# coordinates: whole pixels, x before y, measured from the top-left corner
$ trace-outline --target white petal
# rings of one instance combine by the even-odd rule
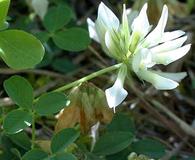
[[[137,51],[139,52],[135,53],[134,57],[133,55],[132,64],[132,68],[135,73],[136,73],[140,70],[139,69],[142,59],[141,51]]]
[[[176,82],[170,79],[164,77],[152,72],[152,71],[145,70],[141,70],[137,73],[138,77],[139,77],[144,80],[152,84],[156,89],[163,90],[170,90],[176,88],[179,84]]]
[[[162,38],[164,31],[167,21],[168,17],[168,9],[166,5],[164,5],[162,13],[159,21],[157,25],[153,31],[147,36],[145,42],[144,42],[147,46],[151,47],[154,46],[160,42]]]
[[[94,39],[96,42],[100,42],[98,36],[96,32],[95,23],[89,18],[87,18],[88,27],[90,38]]]
[[[105,34],[107,30],[115,30],[117,32],[119,28],[119,21],[118,19],[112,11],[107,7],[105,5],[103,2],[101,2],[98,9],[98,16],[96,21],[95,22],[95,26],[96,32],[101,43],[103,49],[109,56],[109,52],[105,44]]]
[[[186,36],[170,41],[166,42],[151,49],[151,52],[155,54],[155,53],[166,52],[172,50],[173,50],[182,46],[187,39],[187,36]]]
[[[109,52],[107,46],[106,48],[105,39],[105,35],[107,30],[106,27],[102,22],[103,21],[97,21],[96,19],[95,25],[95,29],[97,34],[102,47],[102,48],[107,55],[109,55]]]
[[[145,69],[150,68],[156,64],[153,61],[152,63],[152,58],[151,51],[148,49],[144,48],[142,49],[136,53],[135,54],[132,61],[132,66],[133,70],[135,73],[139,71],[139,69]]]
[[[177,30],[175,31],[169,32],[165,32],[163,35],[160,43],[166,42],[180,37],[184,35],[185,33],[185,32],[181,30]]]
[[[135,11],[130,8],[129,8],[126,10],[128,19],[129,28],[131,28],[131,26],[134,20],[139,14],[139,12],[137,11]]]
[[[109,52],[109,56],[110,56],[116,59],[121,60],[122,56],[122,52],[119,47],[120,47],[117,42],[117,38],[116,40],[117,36],[116,38],[117,35],[113,34],[115,33],[111,31],[107,31],[105,35],[105,44]]]
[[[147,3],[146,3],[141,10],[139,14],[134,20],[131,26],[133,32],[137,32],[141,34],[143,37],[147,34],[148,34],[149,31],[151,27],[150,27],[147,15],[147,7],[148,7]]]
[[[155,71],[151,71],[154,73],[159,74],[159,75],[172,80],[179,82],[187,76],[187,73],[185,72],[172,73],[168,72]]]
[[[119,27],[120,22],[119,21],[115,14],[102,2],[101,2],[98,9],[98,14],[97,21],[102,21],[102,22],[106,27],[110,29],[115,29],[116,31]]]
[[[36,14],[42,18],[40,19],[43,19],[47,11],[49,3],[48,0],[32,0],[32,6]]]
[[[153,61],[154,61],[158,64],[162,64],[167,65],[179,59],[185,55],[190,50],[191,44],[187,44],[189,45],[186,45],[182,47],[171,51],[165,52],[154,54],[152,54],[153,58],[152,56]]]
[[[119,72],[117,78],[117,79],[112,87],[107,89],[106,90],[105,92],[107,101],[110,108],[113,108],[115,112],[115,107],[116,107],[123,102],[125,98],[126,98],[128,94],[126,90],[123,87],[124,81],[127,73],[127,69],[126,65],[122,65],[119,70]]]
[[[126,98],[128,94],[126,90],[116,81],[114,85],[110,88],[106,89],[105,94],[106,92],[106,97],[108,104],[110,108],[114,108],[115,110],[115,106],[116,107],[123,102],[125,98]]]

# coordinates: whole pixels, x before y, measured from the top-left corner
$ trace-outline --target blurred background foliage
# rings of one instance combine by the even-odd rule
[[[96,160],[104,159],[113,160],[146,160],[152,158],[167,160],[195,160],[195,66],[194,42],[195,22],[195,0],[177,1],[179,0],[111,0],[103,2],[107,5],[118,15],[121,15],[123,3],[136,12],[140,10],[144,3],[148,2],[149,7],[148,11],[149,19],[151,24],[157,24],[163,5],[167,4],[169,11],[169,20],[166,30],[169,31],[179,29],[184,30],[188,36],[188,43],[192,44],[191,50],[186,57],[175,63],[168,66],[167,71],[175,72],[180,71],[187,71],[188,77],[183,80],[178,88],[172,91],[158,91],[149,85],[141,82],[136,78],[133,84],[126,84],[130,94],[125,102],[118,109],[116,114],[109,110],[105,100],[104,92],[98,88],[106,89],[115,78],[110,74],[99,77],[91,81],[94,84],[86,83],[66,93],[71,102],[69,106],[56,115],[38,116],[36,122],[36,142],[38,150],[26,154],[31,148],[30,136],[32,132],[31,128],[27,128],[22,132],[12,135],[5,133],[1,127],[0,150],[0,159],[4,160],[19,159],[28,159],[30,160],[39,155],[43,159],[58,150],[59,144],[55,144],[55,140],[51,139],[55,133],[61,133],[57,136],[59,142],[64,140],[64,128],[74,127],[81,132],[79,137],[77,133],[71,133],[75,136],[69,144],[63,144],[66,153],[57,157],[53,157],[53,160],[63,160],[63,157],[69,157],[65,160],[79,159]],[[10,24],[10,28],[15,28],[24,30],[37,36],[42,42],[46,50],[45,56],[43,60],[35,69],[18,71],[7,68],[5,64],[1,60],[0,67],[0,72],[1,76],[0,81],[0,107],[1,123],[7,114],[16,107],[3,89],[3,81],[12,75],[17,74],[23,76],[30,82],[34,89],[34,96],[36,97],[46,92],[98,70],[116,63],[105,55],[98,44],[90,40],[87,29],[86,18],[96,19],[97,8],[100,1],[88,0],[49,0],[48,10],[45,16],[38,16],[33,8],[30,0],[12,0],[7,20]],[[98,139],[96,143],[94,138],[90,134],[92,127],[93,134],[97,135],[94,125],[98,125],[99,128]],[[73,153],[75,156],[66,154]]]

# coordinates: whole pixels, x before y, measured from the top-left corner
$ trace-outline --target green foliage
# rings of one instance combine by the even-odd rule
[[[134,142],[135,133],[135,129],[133,121],[127,115],[123,114],[116,114],[113,119],[111,123],[106,127],[106,132],[102,134],[95,144],[93,151],[91,153],[87,151],[85,155],[89,158],[87,160],[94,159],[100,160],[102,156],[114,160],[126,160],[131,151],[138,153],[144,154],[151,157],[155,158],[159,158],[163,156],[165,151],[165,146],[158,142],[158,141],[147,139]],[[14,110],[9,112],[5,118],[3,126],[5,131],[10,134],[18,133],[11,136],[8,135],[11,141],[16,145],[27,151],[23,156],[22,160],[32,159],[33,160],[38,160],[37,157],[47,160],[76,160],[75,156],[66,152],[72,143],[74,143],[79,138],[79,132],[72,128],[64,129],[54,135],[51,141],[51,146],[50,146],[52,154],[49,154],[40,149],[33,149],[29,151],[31,143],[28,137],[24,132],[19,132],[30,125],[32,121],[32,116],[29,112],[21,110]],[[42,96],[36,101],[34,109],[38,113],[45,115],[54,113],[60,110],[61,108],[60,106],[66,102],[67,104],[67,100],[63,94],[59,93],[52,92]],[[14,155],[21,156],[20,153],[17,149],[13,149]]]
[[[81,28],[75,27],[73,28],[71,28],[64,31],[60,31],[55,34],[53,38],[54,42],[59,48],[70,51],[80,51],[86,49],[88,45],[90,42],[89,36],[87,31]]]
[[[132,142],[133,138],[133,136],[130,132],[114,131],[116,132],[111,132],[107,133],[100,137],[98,141],[96,143],[93,152],[94,153],[98,155],[108,155],[116,153],[124,149],[129,146]]]
[[[11,151],[12,148],[16,148],[17,147],[10,139],[7,135],[1,132],[0,135],[0,143],[1,147],[0,152],[1,150],[0,159],[0,160],[4,160],[15,159],[15,155]]]
[[[135,128],[134,123],[131,118],[127,115],[119,113],[115,114],[111,123],[107,126],[107,130],[110,132],[117,131],[121,131],[135,133]]]
[[[113,155],[106,156],[107,160],[119,160],[117,159],[123,160],[127,160],[127,158],[129,154],[130,153],[131,153],[130,147],[127,148],[121,151],[116,153],[117,154],[111,154]]]
[[[59,6],[50,8],[47,13],[45,17],[44,16],[44,20],[43,23],[45,28],[50,32],[54,32],[60,29],[70,21],[72,17],[72,12],[70,8],[66,6],[61,6],[61,5]]]
[[[77,159],[74,155],[67,153],[60,153],[62,154],[57,154],[50,158],[47,159],[49,160],[77,160]]]
[[[64,149],[70,145],[72,143],[78,138],[79,134],[76,130],[69,128],[70,129],[65,129],[55,135],[54,136],[51,143],[51,149],[53,153],[51,154],[49,154],[40,149],[33,149],[27,152],[23,155],[22,160],[38,160],[42,159],[47,160],[77,160],[77,158],[72,154],[64,152]]]
[[[0,3],[0,32],[0,56],[5,62],[8,66],[14,69],[21,69],[32,68],[41,61],[44,55],[44,49],[40,41],[30,34],[20,30],[11,30],[1,31],[7,29],[8,25],[6,21],[7,13],[9,8],[10,0],[1,0]]]
[[[10,134],[14,134],[17,133],[30,126],[32,122],[32,116],[34,112],[39,114],[42,115],[51,115],[58,112],[65,107],[66,107],[69,101],[68,100],[64,94],[60,93],[53,92],[42,95],[33,105],[33,89],[31,85],[27,80],[20,76],[15,75],[10,78],[9,79],[4,81],[4,86],[5,90],[9,96],[21,109],[20,109],[13,110],[6,115],[4,119],[3,127],[6,132]],[[22,109],[26,109],[24,110],[20,110]]]
[[[63,56],[64,53],[68,53],[61,50],[63,50],[71,52],[76,52],[84,50],[87,48],[91,41],[89,37],[89,35],[86,29],[82,27],[77,26],[75,22],[76,17],[74,12],[73,11],[66,2],[62,1],[54,1],[55,5],[49,8],[48,12],[47,13],[42,22],[44,27],[47,31],[42,31],[38,33],[36,33],[36,36],[45,44],[47,53],[44,57],[42,63],[37,67],[41,67],[50,66],[56,71],[63,73],[71,72],[73,70],[77,67],[69,60],[64,57]]]
[[[48,154],[43,151],[39,149],[33,149],[31,150],[25,154],[22,158],[22,160],[41,160],[48,157]]]
[[[115,115],[114,116],[112,121],[107,127],[107,133],[106,133],[99,138],[95,145],[93,153],[97,154],[98,155],[111,155],[113,156],[109,156],[112,160],[114,159],[118,159],[120,156],[121,160],[124,154],[124,159],[126,159],[128,154],[129,154],[129,150],[125,151],[123,150],[128,147],[132,142],[134,138],[135,128],[134,124],[132,120],[129,116],[124,114],[119,113]]]
[[[160,158],[165,155],[166,146],[158,141],[153,139],[149,139],[137,140],[135,142],[135,134],[136,132],[134,124],[132,120],[128,115],[119,113],[114,116],[112,121],[107,127],[107,132],[100,137],[97,141],[95,145],[93,153],[97,155],[106,155],[107,160],[119,160],[117,159],[123,160],[127,160],[128,155],[132,152],[133,152],[147,156],[153,158]],[[143,156],[139,156],[139,158],[141,157]]]
[[[9,96],[18,106],[29,109],[30,108],[32,108],[33,100],[33,89],[31,85],[27,80],[20,76],[13,76],[9,78],[10,79],[4,81],[4,88],[7,93]]]
[[[73,17],[73,11],[66,5],[62,3],[61,5],[56,6],[49,9],[43,21],[43,24],[46,29],[49,33],[45,32],[41,32],[41,34],[38,34],[38,38],[39,36],[41,40],[42,38],[42,42],[46,42],[49,40],[48,37],[51,37],[56,46],[63,50],[76,52],[79,51],[86,49],[91,41],[90,40],[88,32],[85,29],[78,27],[73,26],[69,25],[72,27],[65,28],[65,24],[67,26]]]
[[[31,145],[31,141],[27,134],[23,131],[21,132],[20,132],[16,134],[8,135],[8,136],[12,142],[19,146],[25,150],[28,150],[26,151],[30,150]]]
[[[51,145],[51,150],[53,153],[60,152],[62,151],[76,140],[79,136],[79,132],[71,128],[66,128],[68,129],[65,129],[59,132],[52,138]]]
[[[48,32],[47,31],[44,31],[36,33],[36,37],[43,43],[45,43],[49,40],[50,36]]]
[[[87,156],[86,160],[102,160],[104,158],[101,158],[98,156],[94,154],[89,152],[90,153],[86,153],[86,158]],[[126,159],[125,158],[125,160],[126,160]]]
[[[66,73],[71,72],[75,70],[77,66],[73,64],[70,60],[68,60],[65,58],[60,58],[53,60],[52,64],[51,64],[54,70],[64,73]]]
[[[140,140],[131,144],[133,145],[131,146],[133,151],[139,154],[143,154],[153,158],[161,158],[164,154],[165,156],[165,149],[166,149],[165,145],[161,143],[156,140],[152,139],[142,139],[144,140]]]
[[[5,62],[8,66],[15,69],[19,69],[32,68],[41,61],[44,55],[44,49],[40,41],[30,34],[23,31],[17,30],[6,30],[8,31],[4,31],[0,32],[0,55]]]
[[[30,126],[32,122],[32,115],[29,113],[25,111],[21,110],[14,110],[10,112],[9,112],[5,118],[4,120],[3,127],[6,132],[10,134],[14,134],[17,133]]]
[[[75,130],[71,129],[66,129],[57,134],[53,136],[54,141],[52,141],[51,148],[52,151],[52,145],[55,149],[53,150],[57,149],[55,153],[49,154],[40,149],[36,148],[37,149],[33,149],[27,152],[23,155],[22,160],[38,160],[42,159],[49,160],[76,160],[77,158],[73,155],[69,153],[64,152],[64,150],[67,146],[75,141],[75,139],[80,135]],[[67,137],[62,137],[64,136],[69,136]],[[73,134],[72,136],[69,134]],[[56,136],[58,136],[57,138],[56,140]],[[61,144],[62,146],[58,145]],[[66,133],[65,131],[66,130]],[[55,148],[56,147],[58,148]],[[56,153],[57,152],[59,153]]]
[[[69,102],[65,96],[64,94],[56,92],[51,92],[53,93],[48,93],[41,96],[35,104],[34,107],[35,111],[41,115],[51,115],[58,112],[65,107],[66,107]]]
[[[106,158],[113,160],[117,159],[126,160],[130,150],[126,148],[132,145],[131,144],[134,138],[135,128],[134,124],[131,118],[127,115],[119,113],[118,113],[116,114],[115,114],[112,121],[107,127],[107,133],[105,134],[98,140],[96,144],[93,152],[96,154],[101,155],[110,155]]]

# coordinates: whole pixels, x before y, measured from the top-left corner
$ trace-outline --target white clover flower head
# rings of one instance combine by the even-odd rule
[[[168,90],[176,88],[179,84],[178,83],[187,75],[185,72],[177,73],[170,73],[152,70],[151,68],[155,65],[162,64],[167,65],[181,58],[190,50],[191,44],[183,45],[187,39],[187,36],[184,36],[185,32],[178,30],[170,32],[164,32],[168,17],[168,9],[166,5],[164,5],[161,16],[158,23],[156,27],[151,31],[152,27],[149,23],[147,15],[147,2],[143,7],[138,15],[132,20],[128,14],[127,16],[127,11],[125,5],[123,7],[123,11],[122,20],[121,24],[116,16],[105,4],[101,2],[98,9],[98,16],[95,22],[88,18],[87,20],[90,37],[100,44],[107,55],[113,58],[119,62],[123,63],[119,69],[119,72],[116,80],[113,86],[105,91],[108,104],[110,108],[114,108],[120,104],[121,104],[128,94],[126,90],[123,87],[128,68],[134,72],[141,80],[144,80],[152,84],[156,89],[163,90]]]

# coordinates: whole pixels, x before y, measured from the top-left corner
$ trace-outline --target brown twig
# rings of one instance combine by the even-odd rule
[[[8,75],[12,74],[25,73],[33,73],[39,75],[44,75],[56,78],[67,79],[67,76],[54,72],[45,70],[37,69],[20,70],[15,70],[6,68],[1,68],[0,70],[0,74],[8,74]]]
[[[88,49],[100,60],[107,66],[108,63],[104,60],[104,58],[95,50],[96,49],[91,46],[88,46]]]
[[[181,143],[179,143],[179,145],[171,151],[167,153],[164,157],[161,158],[161,160],[169,160],[174,156],[178,154],[185,145],[189,139],[189,137],[185,137]]]
[[[178,117],[163,105],[159,102],[155,100],[152,100],[152,104],[165,113],[170,118],[175,121],[182,130],[187,134],[191,136],[195,137],[195,129],[193,128],[181,119]]]

